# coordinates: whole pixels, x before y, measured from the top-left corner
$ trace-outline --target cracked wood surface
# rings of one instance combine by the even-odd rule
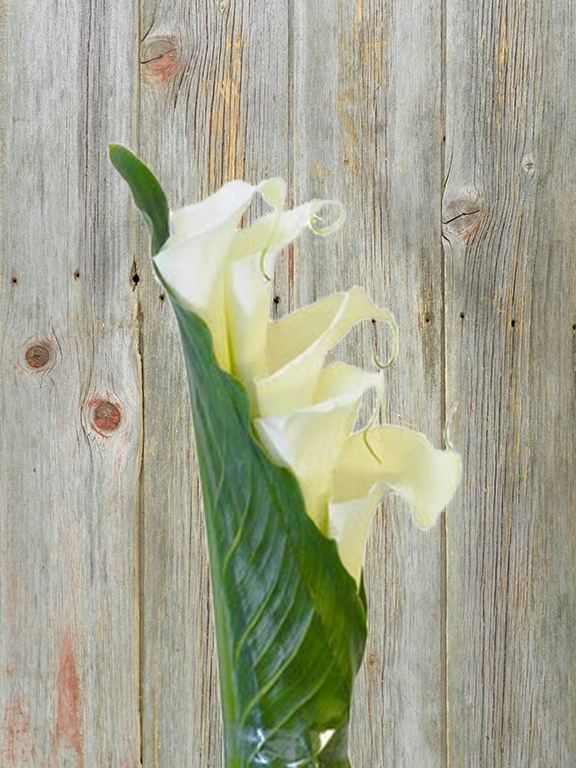
[[[143,0],[118,6],[5,0],[0,17],[0,164],[0,768],[175,768],[218,768],[222,765],[216,666],[203,527],[184,369],[174,319],[151,270],[147,238],[122,182],[107,163],[106,144],[117,140],[136,150],[158,175],[174,208],[206,196],[234,177],[254,182],[277,174],[288,180],[288,206],[316,197],[343,200],[347,224],[324,241],[307,232],[279,258],[271,313],[276,317],[356,282],[395,313],[401,329],[401,356],[386,376],[385,421],[418,428],[440,446],[445,416],[457,402],[451,437],[464,458],[464,481],[445,518],[429,533],[415,530],[401,501],[386,503],[375,519],[366,554],[371,633],[355,696],[350,750],[355,768],[576,768],[575,556],[576,306],[574,195],[576,12],[571,3],[506,3],[502,0],[402,3],[227,0]],[[389,340],[384,329],[367,324],[351,334],[333,356],[369,366],[373,344],[384,359]]]

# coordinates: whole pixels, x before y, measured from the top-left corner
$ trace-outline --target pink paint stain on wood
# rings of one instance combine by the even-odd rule
[[[24,710],[22,699],[9,699],[5,708],[2,731],[1,768],[10,768],[14,766],[21,768],[25,766],[32,768],[36,765],[34,747],[30,730],[30,715]]]
[[[65,742],[77,755],[77,768],[83,768],[83,739],[80,714],[81,706],[81,700],[79,682],[73,649],[70,628],[68,627],[64,633],[59,662],[59,668],[57,684],[57,694],[58,698],[56,728],[56,768],[58,768],[58,754],[60,743]]]
[[[126,732],[123,738],[124,756],[121,757],[120,761],[119,768],[142,768],[139,755],[135,749],[131,732]]]
[[[7,559],[4,565],[4,569],[6,574],[7,586],[4,613],[6,623],[10,628],[10,633],[14,637],[22,633],[22,618],[18,610],[21,604],[21,598],[22,580],[12,561]],[[13,546],[11,541],[9,546]]]

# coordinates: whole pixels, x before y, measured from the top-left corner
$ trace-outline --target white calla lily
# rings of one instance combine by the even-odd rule
[[[180,301],[203,318],[211,331],[216,359],[220,367],[242,381],[251,398],[254,430],[273,459],[293,470],[299,482],[309,515],[323,533],[336,541],[343,564],[358,582],[361,574],[364,545],[373,511],[388,492],[398,493],[411,505],[415,522],[424,529],[432,525],[457,488],[461,472],[460,457],[451,450],[435,450],[423,435],[400,427],[369,427],[361,432],[352,433],[363,396],[370,389],[382,390],[382,375],[339,363],[325,367],[326,354],[359,322],[368,319],[384,320],[397,330],[391,312],[377,308],[360,287],[327,297],[276,322],[270,321],[271,281],[276,255],[307,226],[324,235],[335,227],[319,230],[314,223],[325,201],[315,200],[289,211],[282,210],[286,189],[283,180],[271,178],[254,187],[241,181],[232,181],[207,200],[171,213],[171,236],[155,259],[157,268]],[[236,228],[256,192],[275,210],[244,229]]]
[[[424,435],[401,427],[393,426],[382,426],[349,436],[333,469],[329,494],[329,536],[340,542],[340,556],[348,570],[359,580],[363,549],[373,511],[388,493],[397,493],[410,504],[415,523],[424,530],[435,524],[440,513],[453,496],[461,477],[461,459],[453,450],[440,451],[434,449]]]

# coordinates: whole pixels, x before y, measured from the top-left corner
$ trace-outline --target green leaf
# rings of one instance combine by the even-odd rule
[[[129,150],[119,144],[110,144],[108,148],[111,162],[130,187],[136,206],[140,210],[150,232],[152,257],[158,253],[169,236],[169,210],[165,194],[153,173]]]
[[[239,382],[219,368],[214,357],[210,332],[203,319],[177,302],[173,292],[168,293],[178,323],[186,365],[205,514],[217,643],[221,701],[224,727],[226,768],[287,768],[290,764],[305,768],[350,768],[347,752],[347,732],[354,679],[362,660],[366,639],[366,613],[364,599],[338,557],[336,545],[321,534],[307,514],[298,482],[288,470],[273,463],[251,429],[249,395]],[[335,732],[322,751],[319,736],[330,730]],[[150,198],[138,196],[145,206]]]
[[[299,485],[291,472],[274,464],[251,432],[249,397],[241,384],[216,366],[209,330],[199,317],[173,300],[185,357],[206,520],[226,744],[227,768],[261,765],[321,765],[318,735],[328,730],[344,730],[349,720],[353,681],[363,658],[366,636],[366,612],[355,582],[343,567],[334,543],[323,536],[307,515]]]

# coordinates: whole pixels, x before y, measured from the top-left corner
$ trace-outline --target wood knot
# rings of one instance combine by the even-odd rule
[[[110,433],[117,428],[121,418],[119,409],[116,404],[109,401],[99,400],[94,403],[92,413],[92,427],[101,434],[106,435]]]
[[[522,161],[522,166],[525,173],[528,178],[532,178],[535,173],[535,162],[534,158],[532,154],[527,154]]]
[[[443,207],[442,225],[444,236],[450,240],[455,239],[464,244],[468,242],[477,231],[484,216],[485,206],[477,191],[468,191],[444,202]]]
[[[175,36],[164,36],[147,39],[142,43],[140,60],[142,76],[160,89],[164,88],[168,82],[178,71],[181,59],[181,47],[180,40]]]
[[[48,363],[50,359],[51,348],[47,341],[41,343],[32,345],[25,351],[25,359],[29,367],[33,369],[39,369],[45,367]]]
[[[378,675],[379,661],[378,654],[372,651],[366,656],[366,668],[369,678],[374,678]]]

